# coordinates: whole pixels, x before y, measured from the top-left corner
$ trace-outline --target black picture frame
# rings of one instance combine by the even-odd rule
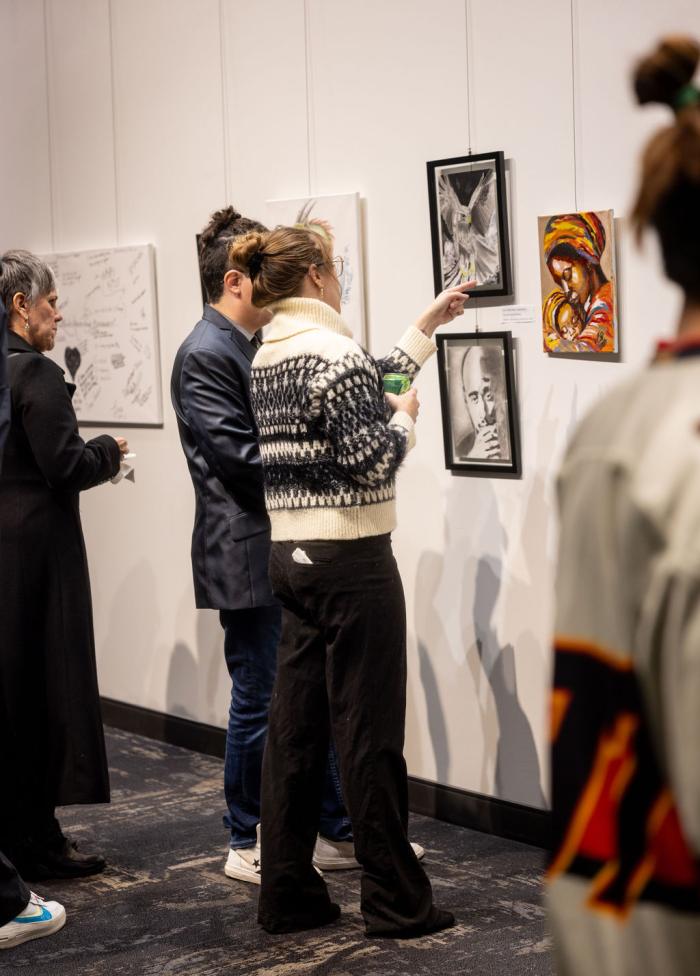
[[[437,334],[439,380],[446,469],[465,473],[519,476],[521,472],[519,417],[516,390],[512,333],[507,331]],[[482,431],[477,436],[477,423]],[[494,442],[499,454],[494,453]]]
[[[505,172],[505,160],[503,150],[427,162],[428,191],[431,229],[434,284],[436,295],[446,287],[468,279],[475,270],[477,279],[485,275],[485,279],[469,293],[478,297],[511,296],[513,289]],[[493,279],[491,269],[498,260],[498,277]],[[498,241],[492,241],[494,230]]]

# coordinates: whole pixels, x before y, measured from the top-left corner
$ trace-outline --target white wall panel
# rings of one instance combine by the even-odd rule
[[[3,135],[3,150],[0,156],[0,253],[9,248],[22,247],[37,250],[50,250],[52,246],[51,172],[49,162],[50,124],[47,91],[44,9],[42,0],[4,0],[0,6],[0,124]]]
[[[556,522],[553,503],[553,475],[573,425],[594,398],[648,357],[655,335],[672,329],[678,298],[661,276],[653,247],[641,253],[632,246],[626,225],[640,146],[664,114],[635,108],[629,90],[630,66],[660,32],[700,30],[696,0],[587,1],[423,0],[266,0],[46,0],[47,36],[42,0],[1,0],[1,90],[16,93],[1,105],[3,131],[21,133],[1,159],[0,246],[51,247],[52,216],[57,248],[150,241],[156,245],[166,417],[163,429],[129,432],[137,458],[137,485],[107,486],[85,494],[83,510],[92,570],[100,676],[105,695],[221,725],[226,721],[228,683],[217,616],[195,611],[188,558],[193,499],[166,386],[175,350],[201,310],[193,239],[211,211],[229,200],[254,217],[268,198],[359,191],[363,194],[370,344],[383,352],[433,294],[425,162],[466,152],[504,149],[508,162],[516,302],[540,307],[537,215],[575,208],[615,208],[618,220],[622,352],[619,362],[551,359],[541,352],[540,325],[515,327],[524,466],[520,481],[451,476],[444,468],[436,362],[427,365],[418,382],[422,405],[417,444],[399,477],[399,524],[394,543],[407,592],[409,643],[407,756],[412,774],[534,805],[544,804],[546,765],[545,718],[549,673]],[[449,330],[500,328],[501,307],[482,301]]]
[[[264,221],[266,199],[300,197],[306,194],[308,185],[306,106],[306,64],[304,0],[258,0],[254,3],[242,3],[238,0],[222,0],[222,18],[223,36],[222,51],[225,85],[224,99],[228,142],[227,156],[228,174],[227,188],[231,200],[242,213]]]
[[[193,497],[169,396],[169,376],[177,346],[202,314],[194,236],[225,199],[219,5],[217,0],[172,3],[167,0],[111,0],[119,243],[153,242],[156,254],[165,422],[163,430],[127,430],[137,461],[136,485],[107,486],[85,495],[83,504],[91,551],[99,666],[103,694],[208,721],[220,720],[225,711],[218,623],[212,614],[195,612],[189,558]]]
[[[108,0],[46,0],[47,27],[48,79],[52,134],[51,153],[55,222],[55,251],[113,246],[117,239],[115,168],[113,129],[109,8]]]

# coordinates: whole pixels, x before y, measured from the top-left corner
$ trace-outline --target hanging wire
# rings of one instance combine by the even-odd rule
[[[227,84],[228,78],[226,53],[224,0],[219,0],[219,27],[220,49],[220,69],[222,116],[223,148],[224,178],[224,197],[226,204],[231,204],[229,164],[230,160],[229,151],[229,110],[228,88]]]
[[[44,0],[43,7],[44,33],[44,40],[46,99],[47,116],[48,122],[47,128],[49,165],[49,189],[51,246],[53,252],[56,248],[55,235],[55,199],[53,151],[53,113],[51,109],[51,89],[49,75],[49,49],[47,0]]]
[[[465,51],[466,73],[467,111],[468,154],[472,155],[471,105],[471,72],[469,44],[470,40],[470,0],[464,0],[465,28]]]
[[[117,154],[116,96],[115,89],[115,61],[113,35],[113,17],[112,0],[108,0],[107,10],[108,14],[108,22],[110,69],[110,84],[112,125],[113,145],[112,150],[113,166],[114,202],[115,216],[115,243],[120,244],[120,211]]]
[[[472,128],[471,77],[470,36],[471,17],[470,0],[464,0],[465,40],[466,82],[467,122],[468,148],[468,155],[472,156]],[[475,331],[478,337],[479,333],[478,302],[478,298],[474,297],[472,299],[475,315]]]
[[[575,0],[570,0],[570,22],[571,56],[572,106],[573,144],[573,160],[574,194],[575,209],[578,213],[578,172],[577,149],[577,136],[578,130],[576,108],[576,55],[575,32]]]
[[[307,196],[311,196],[312,189],[311,158],[311,100],[310,67],[311,48],[310,41],[310,19],[308,7],[308,0],[304,0],[304,38],[305,72],[306,116],[307,154]]]

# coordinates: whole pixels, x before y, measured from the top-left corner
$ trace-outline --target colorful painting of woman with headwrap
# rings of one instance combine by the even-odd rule
[[[559,352],[617,353],[617,333],[613,223],[613,211],[598,212],[583,212],[538,218],[541,247],[541,266],[544,351]]]

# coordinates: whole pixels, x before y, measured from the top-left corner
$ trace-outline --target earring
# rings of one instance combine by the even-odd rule
[[[24,326],[25,332],[29,333],[30,329],[28,318],[28,316],[25,320],[25,324]]]
[[[320,287],[320,298],[323,299],[324,297],[324,287],[322,284]]]

